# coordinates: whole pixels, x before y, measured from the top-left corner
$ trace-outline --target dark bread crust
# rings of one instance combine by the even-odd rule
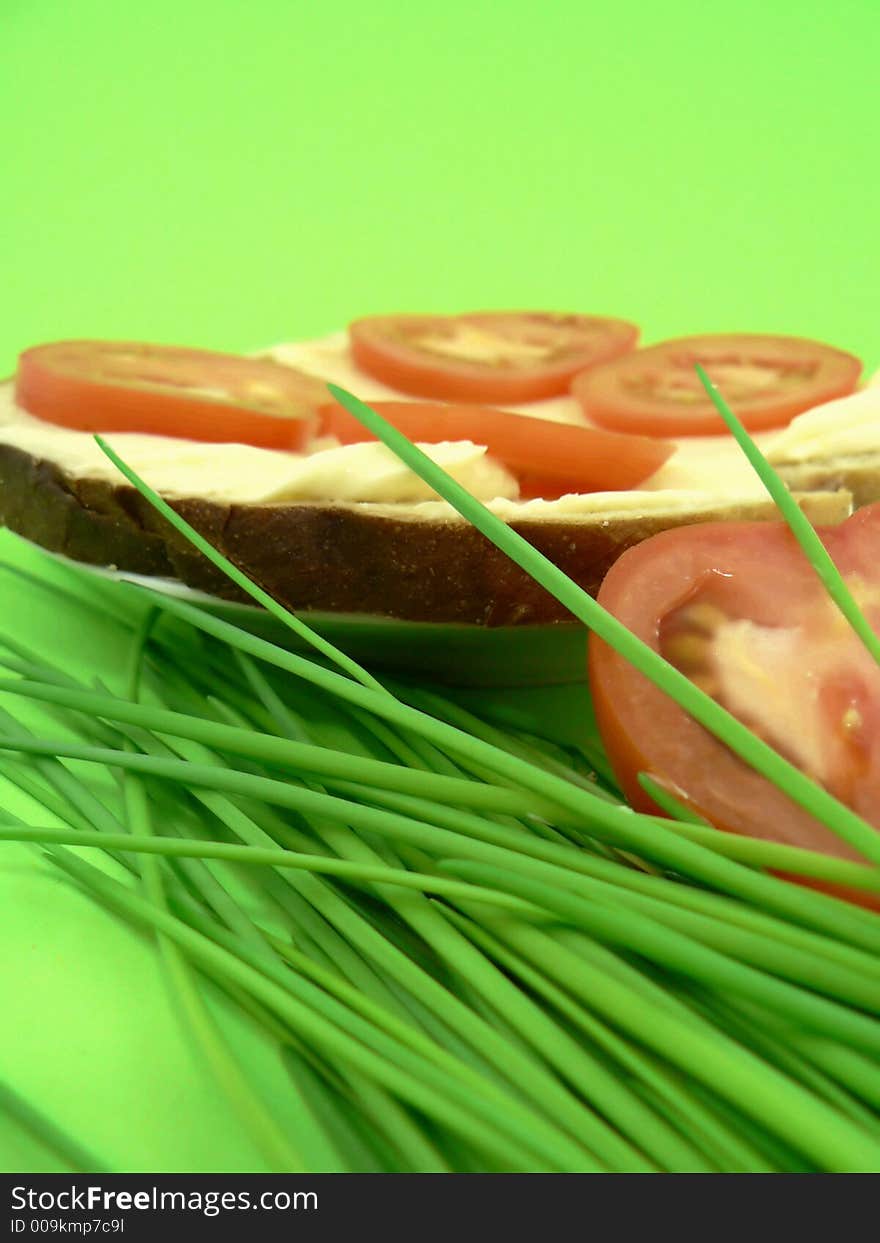
[[[346,503],[222,504],[199,499],[174,500],[174,508],[233,562],[286,606],[297,610],[364,614],[413,621],[472,623],[487,626],[535,624],[571,620],[565,609],[463,519],[422,518],[405,506],[379,507]],[[57,465],[0,443],[0,522],[25,538],[72,559],[143,575],[179,578],[189,586],[232,601],[248,599],[183,539],[132,487],[68,476]],[[524,520],[510,525],[592,594],[611,565],[625,549],[668,527],[722,519],[751,520],[778,516],[769,501],[731,507],[721,500],[701,510],[645,515]],[[812,498],[810,515],[819,522],[837,522],[848,513],[848,499],[842,495]]]

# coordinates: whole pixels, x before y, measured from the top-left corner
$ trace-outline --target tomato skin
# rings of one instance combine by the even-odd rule
[[[805,410],[855,391],[863,364],[854,356],[820,343],[798,338],[752,334],[721,334],[682,338],[643,348],[573,378],[571,392],[591,420],[616,431],[665,436],[726,434],[726,428],[697,377],[694,365],[699,361],[749,431],[758,431],[780,427]]]
[[[663,815],[639,786],[638,773],[648,773],[718,828],[854,859],[861,856],[744,763],[593,634],[589,640],[589,675],[598,725],[611,765],[629,802],[635,809]],[[599,592],[598,601],[655,651],[660,651],[663,622],[700,593],[709,590],[731,620],[744,619],[766,627],[795,626],[825,594],[787,527],[782,523],[712,524],[680,528],[659,534],[623,554],[609,572]],[[879,588],[880,503],[865,508],[839,527],[820,532],[840,570]],[[876,824],[880,819],[880,807],[875,797],[880,779],[880,748],[871,750],[873,770],[843,774],[844,784],[851,776],[856,793],[855,810]],[[873,905],[874,899],[860,893],[856,900]]]
[[[521,497],[553,499],[570,492],[626,489],[636,486],[657,470],[674,450],[673,444],[649,438],[624,436],[602,430],[557,423],[482,406],[397,402],[372,402],[371,407],[411,440],[426,443],[467,440],[486,445],[488,453],[518,477]],[[374,438],[353,415],[335,402],[320,408],[321,432],[336,436],[343,444],[360,443]]]
[[[243,443],[271,449],[294,450],[304,447],[315,429],[317,406],[327,398],[324,383],[272,361],[207,351],[130,342],[64,341],[33,347],[20,355],[15,384],[16,402],[33,415],[52,423],[85,432],[132,432],[209,442]]]
[[[458,402],[470,402],[508,405],[536,401],[566,393],[571,377],[583,370],[635,348],[639,328],[625,321],[599,316],[560,315],[538,312],[480,312],[456,316],[418,315],[375,316],[356,321],[348,327],[353,358],[362,369],[392,387],[412,395]],[[499,363],[454,351],[454,342],[459,334],[484,342],[494,340],[508,361]],[[546,347],[546,357],[517,362],[512,358],[523,345],[541,352]],[[438,343],[451,341],[449,349],[437,350]],[[430,348],[418,343],[422,341],[434,341]]]

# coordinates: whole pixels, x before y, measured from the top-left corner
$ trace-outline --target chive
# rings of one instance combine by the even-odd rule
[[[475,1072],[461,1051],[450,1050],[448,1038],[434,1023],[424,1023],[423,1027],[432,1028],[428,1037],[414,1025],[411,1018],[420,1016],[417,1007],[411,1011],[404,1007],[399,1008],[404,1017],[372,999],[361,989],[336,976],[332,964],[324,966],[292,946],[276,943],[279,952],[298,971],[320,985],[323,989],[349,1006],[352,1010],[373,1022],[378,1027],[448,1071],[460,1075],[478,1091],[485,1091],[487,1086],[500,1102],[507,1102],[507,1089],[500,1078],[494,1085],[481,1071]]]
[[[511,831],[472,814],[392,792],[385,793],[373,791],[371,796],[374,803],[413,819],[418,818],[425,825],[436,825],[458,835],[458,840],[434,835],[432,839],[440,851],[446,841],[451,849],[475,859],[498,863],[549,877],[566,887],[577,887],[579,875],[610,880],[623,887],[653,894],[661,892],[667,901],[740,923],[758,922],[765,931],[768,923],[752,919],[749,908],[684,886],[675,881],[664,880],[658,887],[656,880],[634,870],[610,864],[587,853],[541,841],[533,835]],[[813,952],[819,947],[827,957],[876,974],[876,960],[848,946],[804,932],[791,925],[783,925],[785,937],[795,944],[806,946]],[[808,902],[822,914],[828,906],[834,914],[829,918],[809,921],[833,936],[847,931],[849,906],[821,895],[809,895]],[[875,947],[877,939],[868,932],[858,941]],[[777,881],[776,888],[786,900],[791,887]],[[500,847],[507,852],[504,857],[495,853],[493,847]],[[770,926],[775,932],[781,928],[777,919]],[[387,822],[390,828],[398,825],[397,820]],[[346,793],[341,785],[338,793]]]
[[[157,936],[172,997],[200,1056],[249,1132],[272,1172],[307,1171],[308,1163],[287,1137],[263,1102],[258,1098],[228,1047],[219,1028],[204,1001],[184,953],[175,942],[159,931]],[[153,840],[153,829],[149,803],[143,785],[135,774],[126,772],[124,793],[132,834],[142,834]],[[132,648],[127,690],[133,701],[139,694],[143,653],[157,615],[151,610],[146,614],[136,635]],[[158,910],[168,911],[162,875],[155,858],[145,853],[143,860],[144,893]]]
[[[400,699],[456,726],[467,733],[538,767],[602,797],[612,798],[604,788],[544,752],[538,752],[534,744],[529,744],[490,724],[462,706],[443,697],[436,692],[394,683],[395,692]],[[591,760],[598,760],[602,780],[607,781],[611,771],[603,757],[591,756]]]
[[[823,994],[876,1013],[880,1010],[880,965],[873,958],[838,943],[795,929],[750,910],[726,905],[723,900],[663,880],[596,861],[590,870],[593,875],[563,873],[558,869],[543,864],[524,869],[514,856],[500,864],[525,875],[544,875],[546,880],[584,899],[629,909],[687,935],[696,943]]]
[[[866,1102],[875,1110],[880,1110],[880,1078],[877,1073],[877,1063],[866,1058],[856,1050],[824,1038],[800,1032],[795,1039],[798,1049],[815,1060],[830,1075],[836,1079],[855,1095]]]
[[[387,987],[350,948],[329,923],[324,924],[320,916],[345,929],[350,936],[352,945],[369,949],[383,967],[394,975],[403,973],[401,978],[418,985],[421,978],[417,973],[413,976],[413,964],[398,956],[386,957],[390,949],[381,937],[377,941],[374,931],[330,888],[320,882],[317,876],[286,872],[284,876],[296,876],[296,889],[311,905],[302,902],[297,895],[289,895],[296,905],[295,917],[300,927],[306,919],[310,931],[327,949],[332,961],[347,966],[347,974],[371,995],[376,996],[379,989],[384,1001],[388,999]],[[247,816],[221,795],[203,793],[201,797],[206,798],[222,821],[240,838],[252,845],[274,847],[273,837],[282,840],[289,846],[314,849],[314,844],[301,834],[293,833],[265,811],[258,812],[256,807],[251,809],[251,816]],[[259,824],[252,818],[258,814]],[[442,1009],[446,1004],[438,998]],[[312,905],[316,914],[310,915]]]
[[[333,1146],[303,1095],[297,1081],[291,1080],[293,1113],[295,1117],[297,1139],[308,1156],[304,1162],[292,1156],[290,1146],[247,1083],[234,1062],[230,1065],[224,1048],[216,1048],[220,1033],[210,1027],[201,1041],[218,1071],[221,1083],[225,1082],[231,1098],[247,1128],[253,1132],[258,1145],[266,1152],[271,1167],[287,1170],[304,1164],[310,1170],[344,1170],[346,1163]],[[238,929],[247,941],[262,946],[266,943],[256,928],[211,876],[195,874],[196,887],[234,929]],[[278,1037],[276,1023],[247,996],[226,984],[225,991],[242,1007],[255,1014],[261,1026],[271,1038],[290,1044],[290,1037],[283,1033]],[[203,1014],[196,1010],[196,1038],[205,1026]],[[221,977],[218,986],[225,987]]]
[[[660,1005],[647,1011],[644,998],[607,972],[565,951],[562,946],[546,937],[547,951],[536,959],[542,970],[557,971],[557,982],[594,1012],[598,1011],[612,1025],[736,1107],[814,1161],[817,1167],[831,1171],[860,1170],[867,1173],[880,1159],[880,1145],[799,1086],[760,1060],[753,1052],[734,1043],[721,1030],[683,1019]],[[510,925],[526,952],[531,954],[543,935]]]
[[[327,1153],[315,1162],[316,1172],[338,1172],[379,1173],[389,1168],[391,1161],[390,1154],[377,1154],[376,1137],[380,1129],[374,1124],[371,1135],[365,1135],[363,1097],[359,1090],[364,1080],[351,1073],[347,1084],[331,1087],[317,1066],[313,1065],[308,1055],[289,1044],[282,1049],[282,1060],[302,1102],[304,1112],[315,1127],[320,1118],[320,1133],[326,1137]]]
[[[804,877],[809,877],[868,892],[880,892],[880,869],[786,844],[729,834],[706,825],[690,824],[681,821],[674,829],[682,835],[732,859],[754,867],[767,868]]]
[[[570,1082],[579,1064],[578,1049],[522,995],[455,928],[451,928],[433,908],[415,896],[378,889],[391,907],[424,938],[441,960],[485,1002],[493,1014],[503,1015],[506,1026],[522,1039],[526,1055],[507,1052],[506,1069],[534,1099],[538,1101],[600,1160],[611,1164],[612,1168],[634,1171],[650,1169],[641,1156],[611,1132],[593,1112],[580,1106],[555,1078],[544,1073],[544,1061]],[[347,830],[328,827],[321,835],[340,854],[364,862],[376,858],[376,853]],[[488,1037],[484,1051],[499,1059],[505,1056],[504,1043]],[[459,899],[481,901],[480,895],[457,894]],[[529,1046],[542,1058],[536,1068]]]
[[[646,875],[636,870],[617,870],[614,874],[596,862],[582,871],[606,882],[611,881],[624,890],[646,895],[652,899],[659,899],[668,906],[699,914],[715,922],[734,925],[772,945],[777,942],[791,946],[818,960],[821,972],[826,960],[861,976],[880,977],[880,961],[874,956],[841,942],[786,922],[741,903],[673,881]],[[542,867],[546,875],[562,886],[576,892],[579,887],[578,877],[554,867],[553,873]]]
[[[556,1091],[552,1082],[545,1079],[534,1095],[539,1099],[553,1098]],[[484,1046],[490,1047],[492,1043],[492,1033],[487,1030],[475,1029],[475,1042],[478,1048]],[[511,1052],[499,1044],[495,1050],[500,1065],[511,1061]],[[519,1078],[524,1083],[528,1083],[534,1071],[528,1064],[522,1063],[519,1068]],[[440,1006],[451,1015],[455,1013],[452,1000],[447,996]],[[557,1102],[558,1110],[563,1111],[568,1108],[565,1098],[561,1097]],[[427,887],[436,890],[440,887],[429,878]],[[486,896],[491,900],[496,900],[490,891]],[[332,865],[322,868],[326,871],[334,870]],[[585,1121],[580,1115],[577,1119],[578,1125]],[[397,879],[393,873],[386,873],[393,880]],[[480,897],[475,891],[471,891],[471,896]],[[465,1017],[465,1013],[460,1013],[461,1020]],[[342,868],[336,867],[336,872],[341,872]],[[418,887],[425,887],[424,881]],[[84,842],[80,836],[79,841]],[[465,892],[464,896],[470,896]]]
[[[546,848],[533,837],[498,829],[487,821],[449,809],[438,808],[427,801],[391,794],[373,794],[373,799],[392,810],[441,826],[460,835],[455,850],[466,852],[468,857],[516,869],[527,875],[541,876],[558,885],[589,895],[595,894],[595,880],[615,885],[623,898],[628,890],[719,920],[736,924],[774,939],[782,939],[809,955],[811,978],[813,958],[817,953],[834,962],[858,972],[876,975],[880,970],[876,958],[831,939],[814,934],[760,913],[733,901],[684,886],[676,881],[650,876],[580,851]],[[442,842],[448,840],[451,847],[453,839],[437,838],[437,847],[442,850]]]
[[[594,1058],[589,1091],[598,1108],[617,1124],[623,1133],[636,1138],[642,1147],[669,1170],[706,1170],[710,1168],[695,1147],[686,1142],[648,1108],[630,1088],[626,1077],[613,1075],[613,1064],[608,1068]],[[619,1055],[622,1041],[582,1009],[576,1006],[543,975],[506,949],[479,924],[452,909],[445,914],[506,970],[523,981],[533,992],[542,997],[595,1040]],[[625,1054],[622,1059],[629,1070],[638,1061],[636,1056],[628,1060]],[[680,1093],[676,1101],[681,1106]]]
[[[514,894],[564,918],[567,922],[612,945],[630,951],[660,966],[731,993],[772,1007],[779,1015],[815,1031],[826,1033],[875,1053],[880,1053],[880,1026],[863,1015],[737,961],[701,942],[630,909],[620,910],[593,902],[585,903],[570,894],[504,870],[468,862],[450,862],[445,866],[456,875],[485,884],[496,884],[503,892]],[[874,1007],[880,1010],[880,985],[872,982],[868,988],[873,990]]]
[[[245,946],[239,946],[240,957],[222,946],[220,930],[213,942],[70,854],[59,849],[52,857],[62,868],[91,887],[97,894],[136,921],[164,931],[181,945],[195,963],[216,971],[242,987],[332,1056],[337,1056],[388,1087],[395,1094],[463,1136],[479,1148],[495,1154],[518,1170],[534,1168],[535,1161],[546,1160],[551,1168],[573,1171],[588,1169],[590,1164],[577,1148],[563,1144],[561,1135],[551,1149],[535,1119],[526,1148],[508,1136],[517,1124],[512,1101],[505,1112],[489,1108],[489,1102],[473,1092],[459,1091],[458,1082],[410,1056],[401,1046],[370,1035],[363,1024],[356,1024],[350,1010],[343,1029],[331,1016],[340,1011],[324,995],[304,988],[296,976],[288,976],[288,988],[281,987],[266,961],[255,967]],[[356,1029],[362,1034],[357,1039],[349,1033]]]
[[[702,1013],[766,1059],[841,1111],[876,1137],[880,1123],[876,1115],[855,1097],[838,1086],[807,1052],[808,1041],[814,1047],[823,1043],[821,1038],[804,1038],[798,1030],[775,1021],[759,1008],[741,1003],[736,1004],[717,995],[705,994],[694,998]],[[828,1047],[839,1047],[828,1042]]]
[[[60,754],[121,767],[212,789],[253,795],[292,809],[310,811],[386,835],[390,831],[416,843],[425,839],[426,827],[411,816],[388,815],[361,804],[245,773],[159,759],[74,743],[41,741],[26,737],[10,738],[0,738],[0,749],[17,749],[36,754]],[[796,892],[792,886],[741,869],[751,883],[738,889],[774,889],[775,906],[812,914],[812,926],[830,927],[838,936],[844,927],[849,938],[869,946],[878,942],[859,912],[852,912],[843,904],[821,895]],[[512,845],[514,849],[579,868],[578,852],[559,852],[560,848],[522,834],[512,838],[501,828],[463,812],[456,814],[457,824],[491,839]],[[439,818],[432,809],[440,806],[400,795],[385,795],[383,803]],[[623,829],[631,837],[637,818],[624,812]],[[611,810],[608,804],[599,803],[600,814]],[[583,798],[583,791],[571,791],[574,796]],[[829,907],[834,913],[830,919],[824,916]]]
[[[115,721],[131,723],[146,729],[196,741],[233,755],[251,758],[297,772],[307,772],[326,779],[338,777],[368,785],[426,795],[447,803],[482,809],[524,814],[534,809],[516,791],[421,769],[417,771],[394,764],[344,754],[306,743],[216,723],[205,719],[104,695],[75,686],[69,687],[17,679],[8,681],[0,680],[0,692],[67,707]]]
[[[441,876],[419,874],[405,869],[353,862],[320,855],[305,855],[278,849],[267,849],[216,841],[163,837],[130,833],[110,834],[44,826],[0,824],[0,841],[26,842],[126,850],[147,856],[179,858],[218,859],[247,865],[299,870],[344,878],[350,882],[368,885],[388,884],[446,897],[478,902],[531,916],[541,916],[530,904],[505,893]]]

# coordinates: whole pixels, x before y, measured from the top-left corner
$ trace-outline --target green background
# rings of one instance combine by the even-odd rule
[[[872,368],[880,365],[877,126],[880,7],[878,0],[623,3],[456,0],[418,6],[390,0],[327,4],[280,0],[155,0],[140,6],[109,0],[0,0],[0,99],[4,152],[0,199],[0,370],[12,371],[19,349],[54,337],[109,336],[238,349],[331,331],[369,312],[524,307],[617,314],[638,321],[647,341],[685,332],[747,330],[813,335],[854,351]],[[95,1147],[107,1162],[126,1169],[259,1169],[259,1159],[181,1038],[150,946],[10,848],[0,858],[0,1014],[0,1076]],[[84,640],[0,578],[2,625],[40,632],[89,673],[114,671],[119,655],[110,643]],[[0,1169],[37,1168],[48,1161],[15,1127],[0,1123]],[[234,1038],[269,1090],[277,1071],[243,1027]],[[0,554],[27,562],[29,558],[4,537]]]
[[[402,1],[154,0],[141,6],[106,0],[3,0],[1,114],[4,119],[2,365],[11,369],[19,347],[64,335],[126,336],[230,348],[325,332],[372,311],[530,306],[617,313],[639,321],[650,339],[688,331],[769,330],[819,335],[880,363],[877,128],[880,10],[877,0],[747,0],[743,3],[523,0],[455,0],[411,6]]]

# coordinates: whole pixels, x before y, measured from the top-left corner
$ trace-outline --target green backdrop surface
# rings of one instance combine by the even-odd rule
[[[293,0],[156,0],[143,7],[100,0],[4,0],[0,100],[4,122],[2,355],[7,368],[22,345],[61,335],[126,335],[234,348],[333,329],[369,310],[531,305],[605,311],[634,317],[651,339],[686,331],[747,329],[818,333],[880,362],[876,301],[880,264],[876,233],[880,173],[876,151],[880,9],[875,0],[745,0],[739,4],[640,0],[456,0],[417,6],[394,0],[325,4]]]
[[[366,312],[521,307],[608,312],[639,321],[647,341],[693,331],[754,330],[813,335],[856,351],[872,369],[880,364],[877,125],[880,6],[876,0],[745,0],[741,3],[447,0],[445,4],[339,0],[332,5],[291,0],[157,0],[138,6],[107,0],[4,0],[0,7],[0,106],[4,135],[0,228],[0,370],[11,371],[21,347],[62,336],[113,336],[237,349],[327,332]],[[259,1169],[261,1162],[183,1040],[149,941],[120,927],[19,850],[0,852],[0,1013],[0,1077],[89,1142],[108,1164],[127,1169]],[[120,654],[94,641],[88,647],[2,578],[0,608],[3,626],[43,631],[89,674],[113,671]],[[0,1121],[0,1169],[52,1164],[12,1123]],[[269,1092],[278,1068],[244,1026],[233,1035]],[[36,557],[4,538],[0,553],[29,565]]]

